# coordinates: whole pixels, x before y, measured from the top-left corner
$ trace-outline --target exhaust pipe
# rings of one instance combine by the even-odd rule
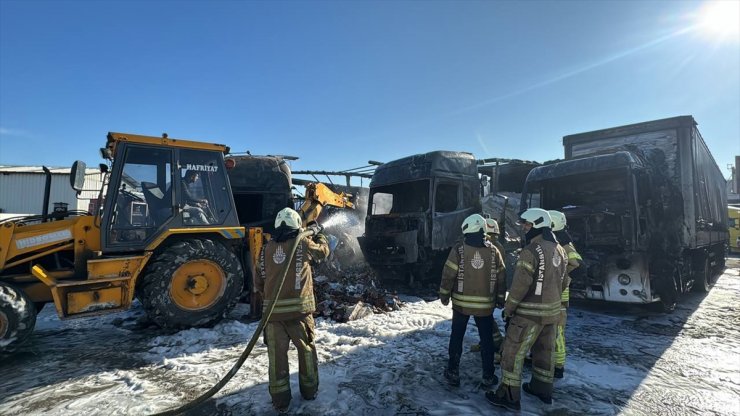
[[[45,185],[43,205],[42,212],[42,222],[48,222],[48,209],[50,196],[50,192],[52,176],[50,170],[45,166],[41,166],[46,176],[45,181]]]

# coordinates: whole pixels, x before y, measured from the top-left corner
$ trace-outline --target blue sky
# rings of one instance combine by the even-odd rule
[[[725,176],[730,175],[726,167],[740,151],[740,43],[736,31],[720,39],[696,21],[706,2],[656,1],[384,2],[94,1],[0,1],[0,164],[68,166],[77,158],[93,166],[101,161],[98,152],[109,130],[224,143],[239,151],[249,150],[254,154],[286,154],[300,156],[293,169],[344,169],[363,165],[369,159],[387,161],[411,154],[440,149],[472,152],[479,157],[508,157],[542,161],[562,157],[562,135],[691,113]],[[740,25],[740,11],[729,23]]]

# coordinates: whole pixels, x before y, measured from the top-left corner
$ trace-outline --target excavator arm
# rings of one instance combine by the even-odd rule
[[[353,203],[349,201],[349,195],[342,192],[338,194],[333,191],[323,183],[310,183],[305,185],[305,200],[300,208],[300,212],[304,226],[309,223],[317,219],[325,206],[331,206],[341,208],[354,208]]]

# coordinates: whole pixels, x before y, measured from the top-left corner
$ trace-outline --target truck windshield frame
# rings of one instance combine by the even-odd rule
[[[631,210],[633,199],[631,182],[632,176],[628,167],[619,169],[596,172],[585,172],[579,175],[568,176],[556,179],[548,180],[541,199],[540,204],[551,209],[561,209],[567,206],[587,206],[597,210],[602,208],[618,206],[624,209],[618,211]]]
[[[429,178],[407,182],[403,182],[371,188],[369,202],[371,216],[377,216],[399,214],[426,213],[430,208],[430,182]]]

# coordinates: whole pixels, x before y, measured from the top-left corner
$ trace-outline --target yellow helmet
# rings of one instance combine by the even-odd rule
[[[560,231],[564,229],[567,224],[566,216],[562,212],[555,210],[549,210],[548,212],[550,215],[552,223],[551,227],[553,231]]]
[[[283,225],[289,228],[296,229],[300,229],[302,222],[300,215],[294,210],[287,207],[278,212],[275,221],[275,229]]]
[[[521,223],[528,222],[533,224],[533,228],[542,228],[551,227],[552,221],[548,211],[540,208],[531,208],[526,210],[520,214],[519,222]]]
[[[473,214],[466,218],[463,222],[461,227],[463,234],[475,233],[486,229],[486,221],[484,217],[479,214]]]
[[[486,232],[489,233],[498,234],[500,233],[499,228],[497,221],[493,218],[487,218],[486,221]]]

